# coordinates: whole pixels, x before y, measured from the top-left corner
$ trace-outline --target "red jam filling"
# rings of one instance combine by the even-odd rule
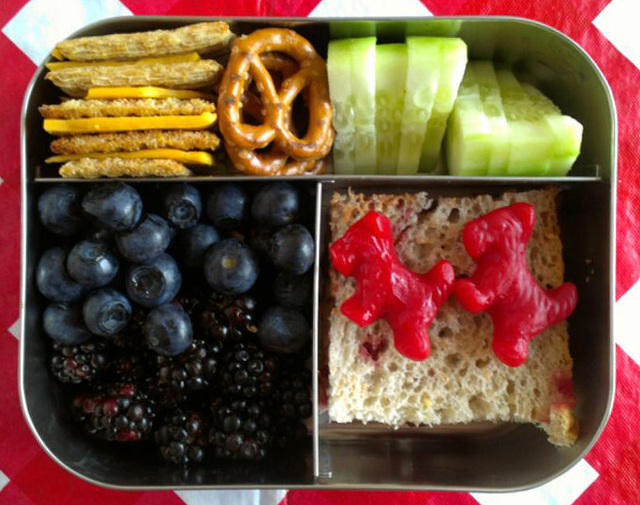
[[[516,203],[510,206],[497,209],[466,224],[463,233],[463,241],[466,251],[476,263],[476,269],[470,278],[456,280],[455,294],[463,308],[475,313],[487,311],[494,323],[492,347],[497,357],[505,364],[513,367],[521,365],[527,358],[529,341],[548,327],[567,318],[573,311],[577,303],[577,291],[574,283],[566,282],[557,288],[546,290],[541,288],[531,274],[527,262],[527,246],[533,231],[536,217],[534,208],[528,203]]]
[[[453,266],[444,259],[425,274],[416,274],[405,267],[397,256],[393,243],[392,228],[388,217],[371,210],[363,218],[351,225],[345,234],[331,245],[330,254],[333,265],[340,274],[355,278],[356,288],[354,295],[341,305],[341,312],[360,327],[365,327],[379,319],[385,319],[393,330],[395,348],[404,356],[413,360],[424,360],[431,353],[428,329],[439,309],[452,292],[455,278]]]

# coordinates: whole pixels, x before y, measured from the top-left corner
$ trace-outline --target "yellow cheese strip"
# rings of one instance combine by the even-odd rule
[[[162,98],[171,97],[183,99],[198,98],[213,100],[213,95],[196,91],[188,90],[178,90],[153,86],[133,87],[125,87],[100,87],[90,88],[86,94],[85,99],[108,99],[131,98]]]
[[[54,48],[51,52],[52,57],[56,58],[58,60],[63,60],[64,58],[64,57],[57,48]]]
[[[115,61],[111,60],[84,62],[86,61],[66,61],[50,62],[46,63],[46,67],[51,71],[56,70],[73,67],[102,66],[118,66],[135,64],[136,65],[142,65],[158,63],[171,63],[192,62],[200,59],[200,55],[196,52],[189,53],[155,57],[144,58],[136,60],[122,61]],[[62,55],[55,49],[51,54],[56,58],[63,59]]]
[[[44,128],[48,133],[56,135],[83,133],[93,133],[155,129],[203,129],[214,124],[217,114],[210,112],[205,112],[199,115],[131,117],[102,117],[71,119],[44,119]]]
[[[149,149],[131,152],[101,153],[62,155],[53,156],[46,159],[46,163],[60,163],[77,160],[84,158],[90,158],[101,159],[115,157],[129,159],[134,158],[157,159],[169,159],[188,164],[213,165],[214,161],[210,153],[199,151],[186,151],[175,149]]]

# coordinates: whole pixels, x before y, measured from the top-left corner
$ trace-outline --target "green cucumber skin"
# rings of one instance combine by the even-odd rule
[[[404,88],[407,68],[407,49],[405,44],[383,44],[376,47],[376,120],[377,142],[377,174],[395,174],[397,170],[398,154],[400,142],[402,114],[402,110],[405,92]]]
[[[355,174],[375,174],[377,165],[376,138],[376,122],[375,118],[376,108],[375,96],[376,84],[376,37],[366,37],[364,38],[351,39],[351,85],[354,108],[355,131],[354,146],[355,151],[354,160]]]
[[[327,68],[330,94],[333,108],[333,124],[336,134],[333,146],[333,158],[334,170],[336,174],[353,174],[355,170],[355,152],[354,145],[355,129],[354,106],[351,87],[351,40],[335,40],[330,42],[328,48]]]
[[[433,37],[407,37],[407,71],[401,131],[397,170],[398,174],[412,174],[417,173],[427,124],[431,113],[437,89],[441,38]]]
[[[467,63],[467,46],[461,39],[453,38],[441,40],[438,86],[431,115],[427,124],[422,149],[419,168],[420,172],[432,173],[437,164],[448,119],[452,111],[458,91]]]

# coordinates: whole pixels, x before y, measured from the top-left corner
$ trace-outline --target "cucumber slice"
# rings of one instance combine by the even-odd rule
[[[491,124],[484,111],[473,67],[469,65],[466,69],[460,86],[454,108],[449,120],[446,142],[446,156],[448,169],[451,174],[469,176],[486,175],[488,165],[492,150],[492,131]]]
[[[442,38],[441,40],[438,85],[431,114],[427,123],[420,161],[420,172],[433,172],[438,159],[448,118],[453,108],[459,86],[463,76],[467,62],[467,46],[461,39],[455,38]]]
[[[475,61],[469,63],[475,77],[475,81],[478,86],[484,112],[490,124],[492,134],[491,147],[491,153],[488,160],[487,175],[502,175],[506,174],[509,157],[509,130],[502,101],[493,63],[489,61]]]
[[[355,150],[354,163],[355,173],[362,174],[376,173],[376,104],[375,100],[376,92],[376,37],[366,37],[365,38],[351,39],[351,87],[354,100],[355,138]]]
[[[417,172],[428,120],[431,114],[436,95],[439,71],[441,38],[423,37],[407,37],[407,70],[404,103],[402,115],[401,132],[397,171],[400,174],[411,174]]]
[[[405,91],[404,86],[407,69],[407,49],[405,44],[385,44],[376,46],[376,124],[377,146],[377,174],[395,174],[397,169],[403,106]]]
[[[583,126],[570,116],[562,115],[561,110],[547,97],[541,91],[529,84],[523,83],[523,87],[536,109],[542,116],[554,139],[549,169],[546,175],[561,176],[566,175],[579,155],[581,145]]]
[[[333,108],[333,124],[336,134],[333,146],[333,158],[334,170],[336,174],[353,174],[355,170],[354,150],[355,128],[354,105],[351,83],[351,39],[330,41],[328,47],[327,67],[330,95]]]
[[[505,113],[509,127],[509,159],[507,167],[507,175],[523,176],[528,175],[544,175],[549,171],[554,139],[540,112],[525,90],[510,71],[500,68],[496,73]]]

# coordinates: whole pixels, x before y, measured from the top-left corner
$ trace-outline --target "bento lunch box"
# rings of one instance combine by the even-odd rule
[[[309,438],[262,464],[216,461],[188,469],[166,465],[154,451],[89,439],[67,416],[68,397],[48,371],[47,342],[40,325],[45,301],[35,288],[34,273],[38,257],[49,244],[37,217],[37,197],[49,186],[63,181],[44,163],[50,138],[43,130],[38,105],[57,102],[59,91],[43,78],[47,68],[39,66],[26,92],[21,117],[22,222],[21,247],[21,334],[19,360],[19,390],[24,415],[36,439],[52,459],[76,476],[101,486],[122,489],[312,488],[317,489],[356,488],[410,490],[515,491],[541,485],[569,469],[589,451],[603,430],[611,408],[614,390],[613,306],[614,302],[617,127],[613,97],[604,77],[591,58],[567,36],[539,22],[509,17],[471,17],[392,19],[339,19],[160,17],[126,17],[103,20],[77,31],[73,37],[166,28],[216,19],[227,21],[235,33],[246,33],[265,26],[287,26],[303,34],[325,58],[329,39],[375,32],[380,42],[401,42],[407,34],[460,36],[467,44],[470,59],[492,59],[505,62],[526,75],[567,114],[584,124],[582,153],[567,177],[457,177],[445,175],[375,176],[319,175],[287,178],[314,199],[316,253],[313,312],[313,412]],[[558,448],[546,442],[544,432],[530,425],[498,423],[393,428],[371,425],[330,423],[321,403],[318,376],[324,364],[320,350],[328,330],[325,301],[328,266],[328,206],[332,194],[349,190],[386,193],[427,191],[432,196],[495,194],[508,190],[527,190],[554,184],[561,190],[559,213],[567,278],[576,283],[581,299],[569,322],[571,353],[574,359],[574,389],[578,401],[575,412],[580,424],[580,436],[572,448]],[[137,188],[188,179],[203,190],[225,179],[254,187],[266,178],[224,174],[167,179],[126,179]],[[65,179],[70,184],[88,184],[86,180]]]

